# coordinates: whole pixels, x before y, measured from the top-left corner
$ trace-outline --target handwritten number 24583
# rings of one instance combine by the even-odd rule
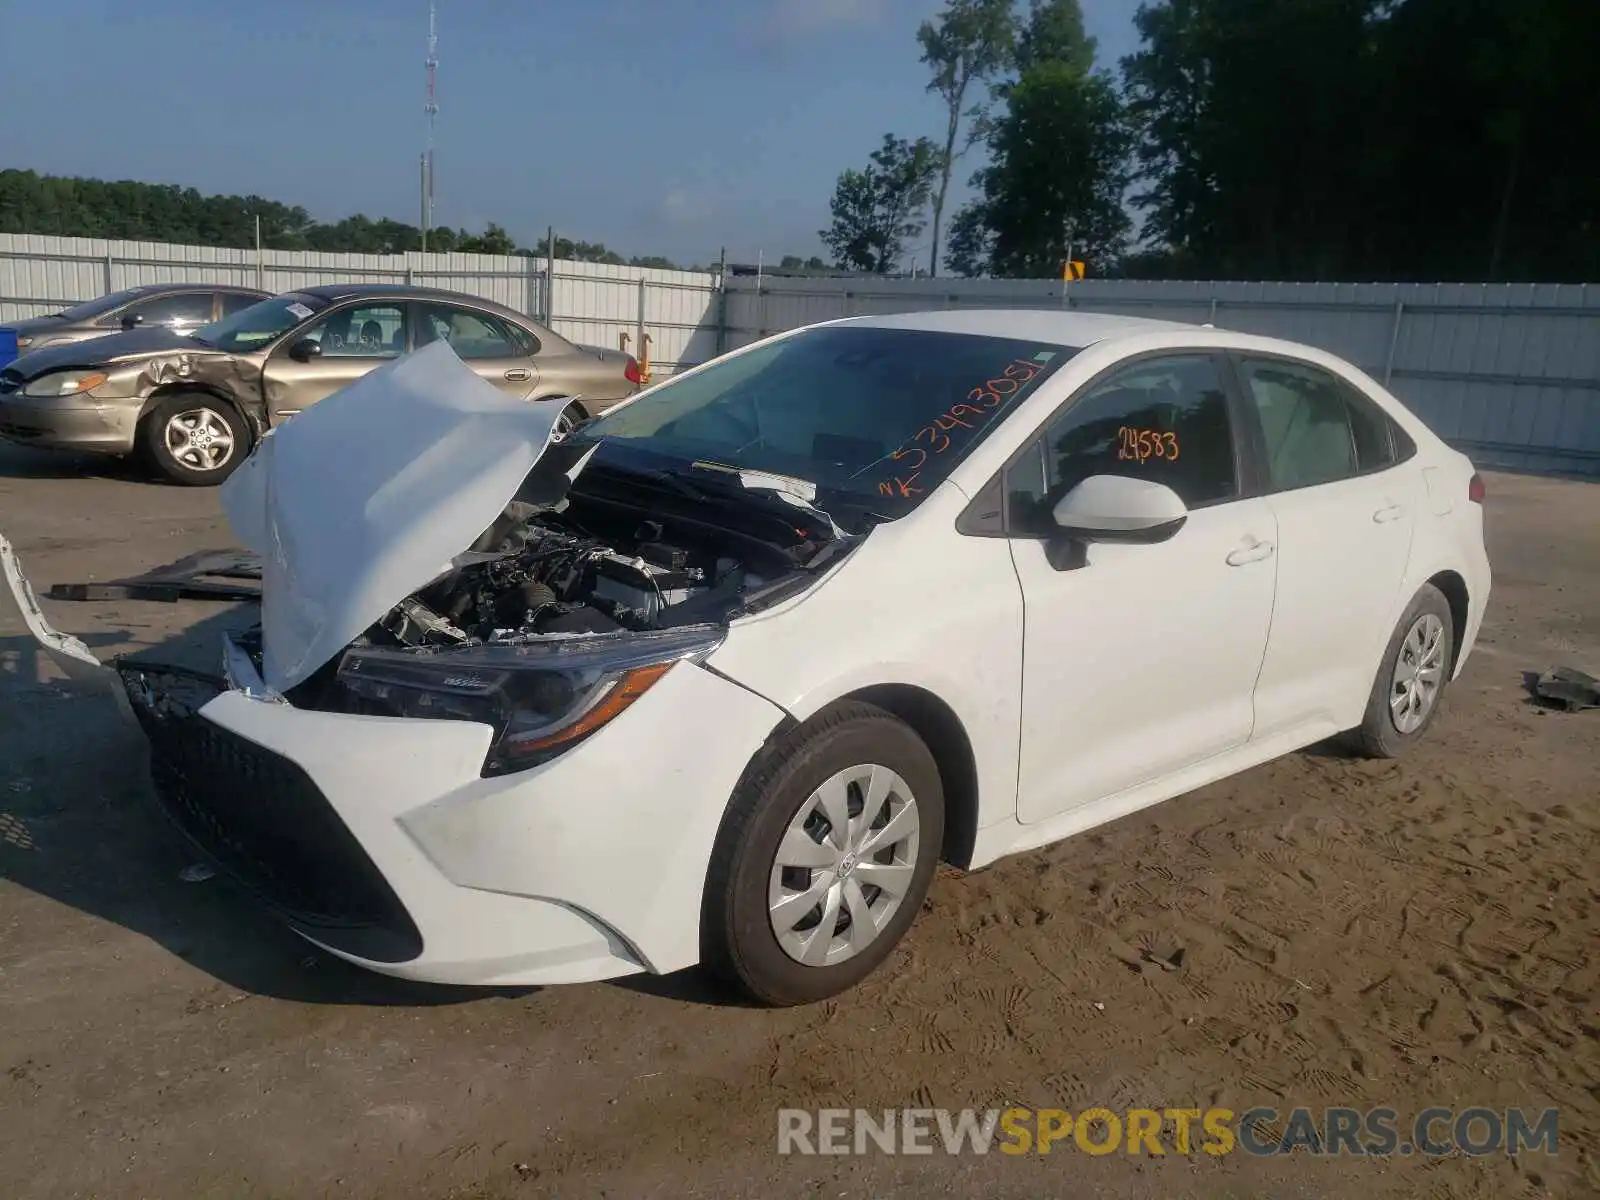
[[[1144,462],[1151,458],[1158,458],[1176,462],[1181,454],[1176,433],[1126,427],[1121,427],[1118,431],[1119,446],[1117,456],[1118,460],[1130,460]]]

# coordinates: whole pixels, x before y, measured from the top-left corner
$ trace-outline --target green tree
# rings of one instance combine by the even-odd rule
[[[962,206],[952,218],[945,262],[946,268],[956,275],[967,278],[978,277],[988,272],[993,247],[993,236],[989,228],[989,211],[982,199],[975,199]]]
[[[1034,0],[1016,39],[1016,75],[993,89],[1003,106],[984,130],[990,161],[971,180],[977,195],[960,211],[953,226],[947,267],[958,274],[1021,277],[1057,276],[1068,253],[1092,258],[1103,272],[1111,267],[1125,251],[1132,223],[1125,208],[1133,135],[1118,89],[1108,75],[1092,73],[1096,44],[1086,35],[1079,0]]]
[[[1031,0],[1029,17],[1017,38],[1015,62],[1019,74],[1024,74],[1035,66],[1049,62],[1065,63],[1085,75],[1093,69],[1096,51],[1096,41],[1087,35],[1079,0]]]
[[[1389,139],[1370,100],[1382,72],[1376,61],[1377,29],[1385,20],[1386,0],[1161,0],[1141,6],[1135,20],[1144,44],[1123,64],[1131,111],[1143,132],[1137,155],[1145,188],[1136,199],[1148,209],[1147,238],[1231,278],[1344,278],[1364,257],[1362,246],[1372,235],[1371,214],[1362,201],[1372,194],[1372,153]]]
[[[1142,46],[1123,63],[1130,110],[1141,130],[1138,158],[1146,241],[1177,271],[1235,277],[1305,279],[1588,280],[1600,273],[1600,173],[1587,167],[1600,156],[1600,90],[1593,85],[1593,46],[1600,44],[1600,5],[1591,0],[1150,0],[1136,15]]]
[[[939,96],[945,108],[946,124],[943,147],[938,162],[938,178],[932,194],[932,240],[929,275],[937,275],[941,229],[952,171],[982,132],[986,109],[982,102],[968,106],[971,91],[997,75],[1009,62],[1015,32],[1011,0],[948,0],[945,9],[933,20],[922,22],[917,34],[923,61],[932,74],[927,90]],[[965,121],[968,131],[963,139],[962,126]]]
[[[1104,267],[1116,261],[1125,249],[1132,224],[1124,204],[1132,139],[1118,92],[1106,75],[1086,75],[1070,62],[1048,61],[1032,66],[1012,88],[991,139],[992,163],[979,175],[981,220],[990,237],[989,268],[997,276],[1027,278],[1057,276],[1071,246],[1074,257],[1087,257]]]
[[[27,170],[0,169],[0,233],[35,233],[248,248],[254,246],[258,217],[263,245],[273,249],[390,254],[421,249],[421,230],[404,222],[355,214],[330,223],[314,222],[305,209],[256,196],[206,196],[191,188],[129,181],[114,182],[42,175]],[[468,251],[491,254],[524,254],[504,228],[492,222],[480,234],[441,225],[428,231],[428,249],[432,252]],[[557,239],[558,257],[617,264],[626,261],[603,244]],[[671,265],[666,259],[655,256],[635,260],[637,265]]]
[[[516,246],[514,241],[506,230],[491,221],[480,235],[470,235],[462,239],[456,248],[462,252],[510,256],[515,252]]]
[[[883,274],[891,273],[904,256],[906,240],[919,236],[925,227],[925,214],[941,153],[928,137],[912,141],[887,134],[864,170],[847,169],[839,176],[831,205],[832,225],[818,234],[837,260],[846,269]]]

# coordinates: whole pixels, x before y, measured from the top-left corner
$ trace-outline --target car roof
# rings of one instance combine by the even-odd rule
[[[217,291],[242,293],[270,297],[271,293],[250,286],[225,283],[190,282],[171,282],[137,285],[123,290],[131,294],[136,293],[140,296],[156,295],[173,292],[204,291]]]
[[[335,301],[357,296],[385,296],[401,298],[434,298],[469,301],[475,304],[495,305],[495,302],[468,293],[403,284],[372,283],[368,284],[350,283],[317,285],[292,289],[295,293],[315,296],[331,301]]]
[[[1097,343],[1149,333],[1195,331],[1198,325],[1122,315],[1059,310],[1023,309],[966,309],[962,310],[939,310],[850,318],[838,323],[852,326],[944,332],[1024,339],[1078,348]]]
[[[462,292],[403,284],[381,283],[345,283],[341,284],[323,284],[291,289],[286,294],[292,293],[317,297],[332,303],[359,298],[379,298],[446,301],[466,304],[510,319],[524,327],[534,326],[535,322],[528,316],[503,304],[480,296]]]

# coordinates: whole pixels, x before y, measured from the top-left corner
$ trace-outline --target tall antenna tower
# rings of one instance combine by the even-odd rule
[[[436,117],[439,111],[436,92],[437,56],[438,43],[436,5],[429,2],[429,28],[426,60],[426,85],[424,111],[426,118],[426,147],[421,159],[421,234],[422,250],[426,253],[428,232],[432,228],[434,207],[434,146]]]

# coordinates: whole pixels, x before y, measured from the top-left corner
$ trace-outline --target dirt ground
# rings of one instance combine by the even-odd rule
[[[9,1197],[352,1197],[1037,1195],[1143,1197],[1500,1197],[1600,1195],[1600,787],[1600,714],[1543,713],[1527,700],[1522,673],[1565,663],[1600,670],[1600,486],[1491,475],[1488,515],[1496,588],[1480,646],[1427,745],[1401,763],[1371,763],[1316,749],[982,873],[940,877],[920,921],[886,968],[850,996],[783,1013],[742,1008],[697,975],[493,994],[402,985],[346,967],[296,939],[222,880],[183,882],[187,857],[147,801],[137,757],[106,700],[72,692],[37,660],[20,628],[0,628],[0,1185]],[[779,1107],[1294,1107],[1391,1105],[1405,1122],[1426,1106],[1560,1108],[1558,1155],[1355,1159],[1108,1155],[780,1157],[775,1151]],[[214,493],[159,486],[93,461],[0,447],[0,523],[37,584],[112,578],[230,542]],[[214,654],[218,605],[45,603],[53,619],[104,654],[173,641]],[[1153,968],[1142,953],[1182,949],[1178,970]]]

